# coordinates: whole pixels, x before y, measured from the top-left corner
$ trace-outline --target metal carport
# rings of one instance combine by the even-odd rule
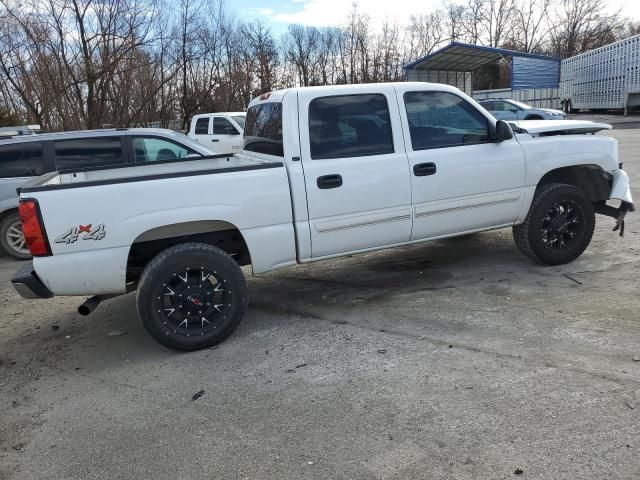
[[[499,48],[488,47],[457,42],[453,42],[441,49],[404,66],[407,80],[412,81],[424,81],[449,84],[457,87],[469,94],[472,94],[472,76],[474,71],[485,65],[503,60],[511,59],[510,63],[511,69],[510,90],[518,90],[558,88],[560,75],[560,60],[552,57]]]

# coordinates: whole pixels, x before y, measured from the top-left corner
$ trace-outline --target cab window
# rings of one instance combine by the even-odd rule
[[[309,129],[311,158],[315,160],[322,159],[356,157],[389,154],[394,153],[390,116],[386,97],[381,94],[358,94],[317,98],[310,103],[309,110]]]
[[[246,120],[244,131],[243,144],[244,150],[281,157],[284,157],[282,131],[283,127],[282,110],[282,104],[279,102],[265,102],[253,106],[247,111]]]
[[[202,117],[197,119],[194,132],[197,135],[204,135],[208,134],[210,118],[208,117]]]
[[[223,117],[214,117],[213,130],[213,134],[218,135],[238,135],[241,133],[233,126],[229,120]]]
[[[463,98],[448,92],[409,92],[405,93],[404,99],[413,151],[427,149],[459,146],[486,142],[490,140],[488,119]]]
[[[164,139],[152,137],[135,137],[132,139],[135,163],[143,163],[167,161],[171,161],[183,159],[190,155],[199,155],[197,152],[180,144]]]
[[[119,165],[125,163],[125,158],[122,147],[121,136],[115,137],[99,137],[68,140],[60,140],[54,141],[55,161],[57,170],[70,170],[91,167]]]
[[[42,145],[40,142],[21,142],[15,144],[0,146],[0,178],[36,176],[42,175],[44,170],[43,166]]]

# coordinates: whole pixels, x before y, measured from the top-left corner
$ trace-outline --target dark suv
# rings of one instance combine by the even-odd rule
[[[212,155],[211,151],[181,134],[170,130],[158,129],[114,129],[29,135],[0,138],[0,248],[12,257],[19,259],[31,258],[22,234],[22,228],[17,210],[18,200],[16,190],[32,177],[53,171],[61,171],[89,167],[177,160]]]

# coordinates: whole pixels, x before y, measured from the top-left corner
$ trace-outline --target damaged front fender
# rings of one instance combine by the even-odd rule
[[[612,217],[616,219],[616,224],[612,231],[619,231],[620,236],[624,235],[625,222],[624,221],[628,212],[633,212],[635,209],[632,198],[629,185],[629,178],[626,172],[621,169],[612,172],[612,187],[609,200],[621,200],[620,206],[616,208],[608,205],[604,202],[599,202],[595,204],[595,209],[596,213]]]
[[[627,173],[623,169],[619,169],[611,172],[612,178],[612,187],[610,195],[610,200],[619,200],[626,203],[633,204],[632,198],[629,185],[629,178]]]

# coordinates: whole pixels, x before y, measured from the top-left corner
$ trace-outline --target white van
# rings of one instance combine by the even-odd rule
[[[242,149],[242,139],[246,113],[244,112],[223,112],[219,113],[211,113],[195,115],[192,119],[188,136],[203,145],[217,154],[234,153]]]

